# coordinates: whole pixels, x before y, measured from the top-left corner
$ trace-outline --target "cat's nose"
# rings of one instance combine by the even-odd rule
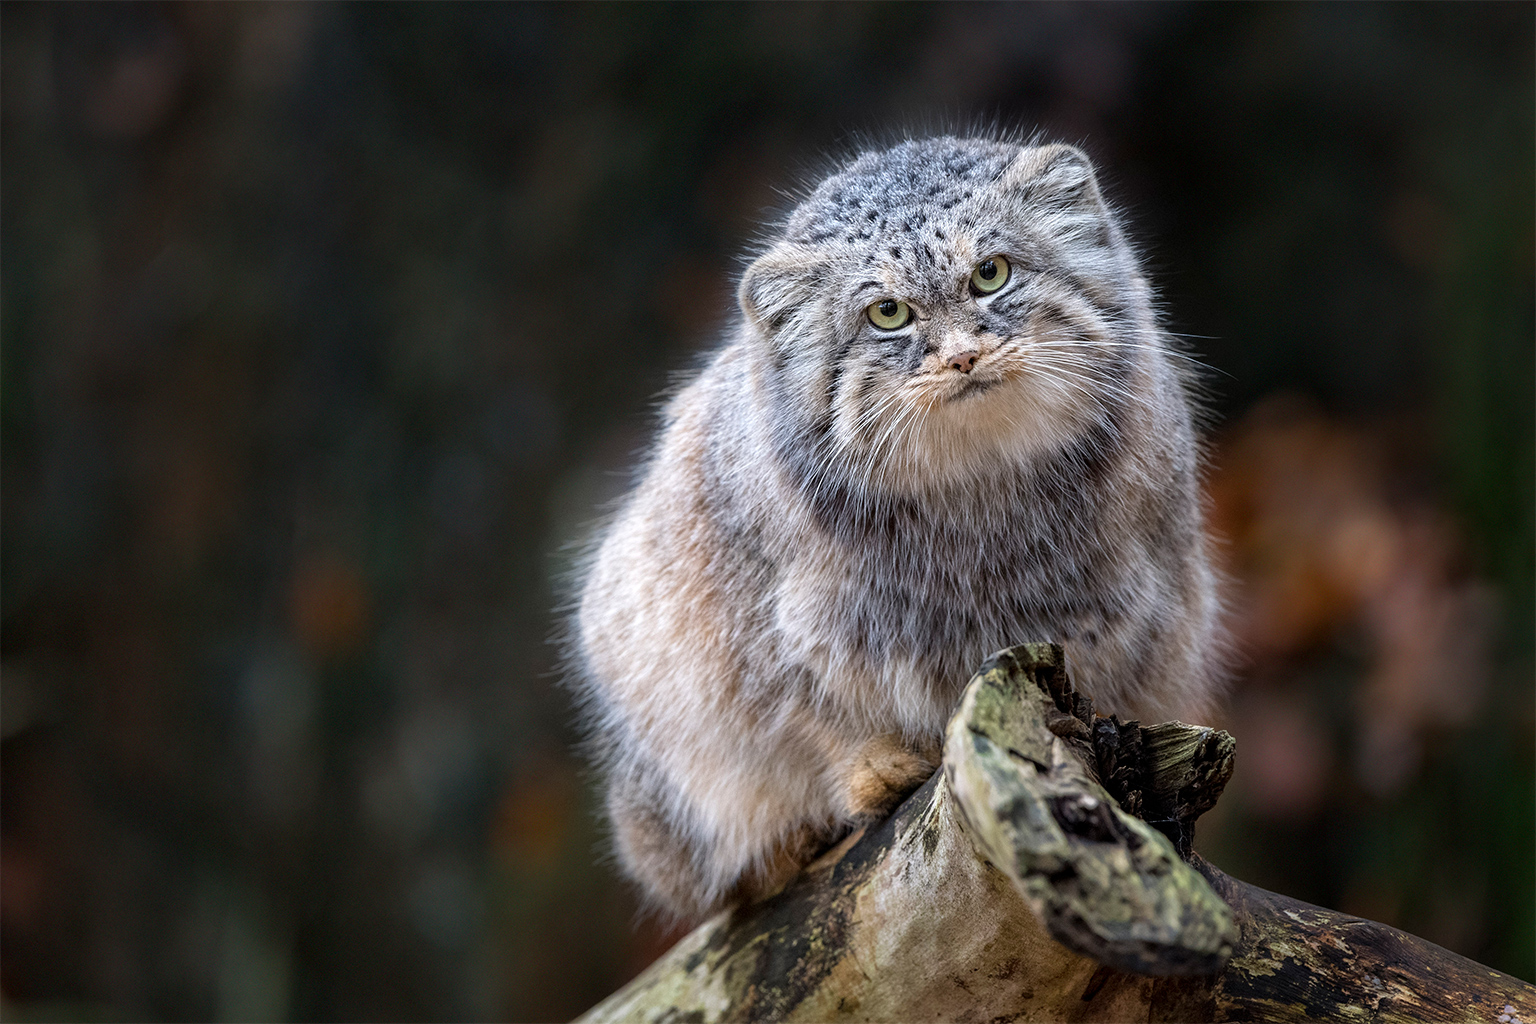
[[[972,349],[949,355],[947,359],[947,365],[951,368],[967,374],[973,369],[978,357],[978,352]]]

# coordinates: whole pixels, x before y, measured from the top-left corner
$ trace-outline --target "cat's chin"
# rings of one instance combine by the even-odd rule
[[[994,446],[997,451],[1040,448],[1054,448],[1078,435],[1088,417],[1088,406],[1079,393],[1045,385],[1035,374],[1010,370],[983,374],[979,371],[954,385],[927,418],[927,424],[951,442],[968,447],[972,445]]]
[[[1003,385],[1005,381],[1000,378],[988,378],[978,379],[967,377],[951,389],[949,394],[944,397],[943,402],[962,402],[974,400],[987,393]]]
[[[870,476],[884,490],[915,495],[931,494],[988,477],[1004,466],[1018,466],[1055,454],[1079,438],[1087,420],[1085,409],[1058,392],[1037,390],[1027,376],[980,378],[975,384],[956,390],[927,406],[919,424],[907,435],[901,448],[867,465]]]

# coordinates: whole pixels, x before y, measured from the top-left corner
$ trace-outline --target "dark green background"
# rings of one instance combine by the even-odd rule
[[[1486,698],[1472,724],[1443,730],[1406,786],[1385,797],[1346,787],[1306,821],[1228,813],[1207,852],[1246,880],[1337,907],[1363,870],[1391,892],[1396,924],[1532,979],[1533,35],[1531,4],[529,5],[178,6],[5,4],[0,182],[3,649],[0,970],[7,1019],[558,1019],[574,1015],[637,970],[662,942],[595,854],[597,837],[549,644],[566,546],[623,485],[657,394],[711,342],[763,218],[860,140],[989,123],[1083,144],[1144,249],[1170,320],[1211,367],[1213,423],[1233,422],[1265,395],[1299,391],[1337,422],[1407,424],[1411,490],[1445,509],[1498,610]],[[1344,704],[1359,673],[1344,642],[1289,674]],[[1472,923],[1447,930],[1434,907],[1447,878],[1466,883]]]

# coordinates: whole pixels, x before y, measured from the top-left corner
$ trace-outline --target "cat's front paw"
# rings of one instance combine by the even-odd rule
[[[884,735],[867,740],[850,760],[844,770],[843,783],[844,800],[849,817],[868,820],[883,817],[931,776],[937,765],[937,752],[916,752],[895,735]]]

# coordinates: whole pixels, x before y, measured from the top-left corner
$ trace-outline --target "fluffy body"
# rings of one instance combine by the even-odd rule
[[[860,820],[880,813],[934,768],[944,725],[971,670],[997,648],[1039,638],[1062,643],[1075,681],[1105,713],[1156,720],[1202,713],[1218,681],[1217,600],[1202,527],[1198,457],[1186,380],[1153,311],[1149,289],[1083,154],[1071,148],[939,137],[862,155],[813,190],[742,278],[740,319],[701,374],[672,398],[642,478],[598,539],[584,571],[572,647],[575,674],[605,778],[618,861],[658,908],[689,918],[773,889],[820,847]],[[867,308],[886,297],[909,303],[912,320],[894,332],[875,328]],[[971,286],[975,267],[999,255],[1012,266],[1006,285],[986,296]]]

